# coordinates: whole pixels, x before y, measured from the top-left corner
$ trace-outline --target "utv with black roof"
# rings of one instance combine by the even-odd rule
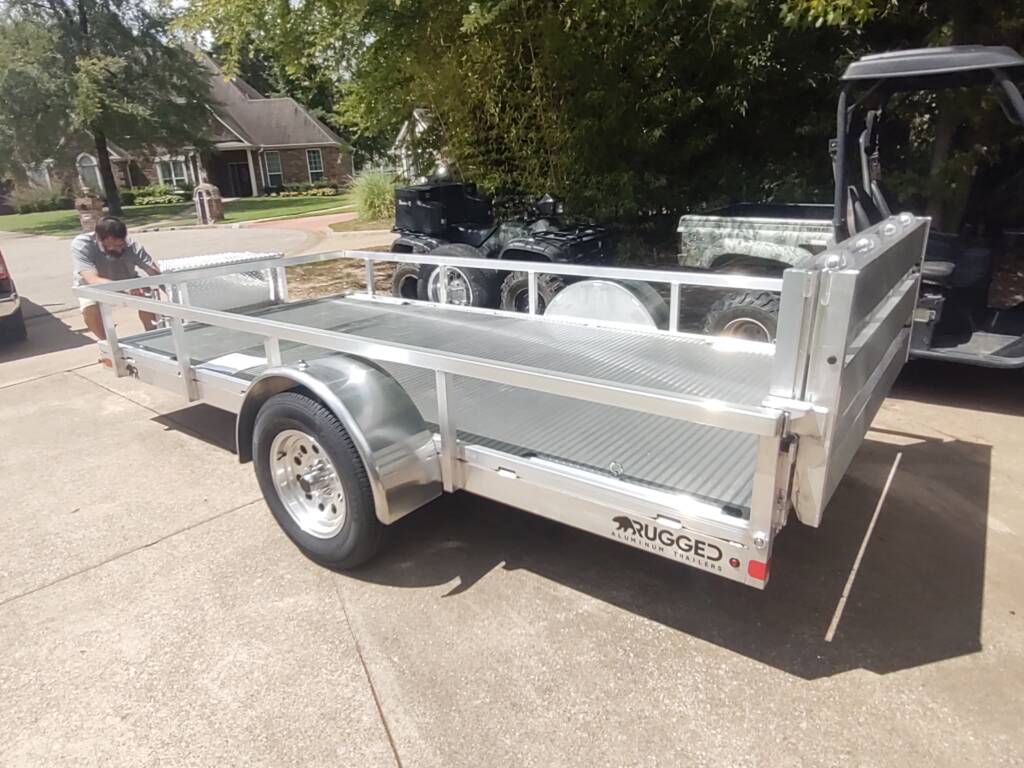
[[[900,208],[884,190],[880,159],[880,125],[887,102],[895,93],[986,86],[993,90],[1008,121],[1024,127],[1024,100],[1016,82],[1024,76],[1024,57],[1006,46],[957,46],[902,51],[865,56],[849,65],[842,76],[837,112],[837,135],[830,143],[835,182],[833,205],[741,204],[707,214],[682,216],[678,229],[681,241],[679,262],[684,266],[742,274],[780,275],[787,267],[810,265],[826,247],[863,232]],[[922,284],[915,314],[911,355],[993,367],[1024,368],[1024,304],[1011,309],[990,307],[988,299],[994,268],[993,242],[1012,233],[991,233],[987,242],[977,242],[958,234],[931,231],[922,272]],[[776,335],[779,304],[777,294],[734,292],[704,307],[704,331],[767,341]]]

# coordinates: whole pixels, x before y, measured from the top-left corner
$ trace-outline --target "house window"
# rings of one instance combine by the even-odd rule
[[[307,149],[306,152],[307,163],[309,172],[309,178],[311,182],[321,181],[324,177],[324,170],[322,154],[320,149]]]
[[[283,173],[281,164],[280,153],[277,151],[266,151],[264,155],[267,183],[268,188],[279,188],[283,186]]]
[[[157,163],[158,176],[161,184],[177,187],[183,187],[188,186],[189,182],[186,165],[182,159],[174,159],[172,160],[162,160]]]

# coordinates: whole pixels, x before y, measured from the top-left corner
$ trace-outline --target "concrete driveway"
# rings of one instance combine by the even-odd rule
[[[72,314],[66,323],[33,323],[29,343],[0,352],[0,470],[4,502],[0,507],[0,765],[533,766],[906,766],[1021,765],[1024,752],[1024,599],[1020,483],[1024,436],[1020,375],[916,363],[905,372],[817,531],[793,524],[779,537],[769,589],[762,593],[465,494],[439,501],[395,525],[383,556],[361,571],[338,575],[307,562],[277,529],[259,496],[250,466],[239,466],[232,452],[232,419],[204,405],[187,407],[176,397],[95,366],[93,347],[67,343],[78,335]],[[883,485],[898,452],[902,459],[832,643],[824,638]]]

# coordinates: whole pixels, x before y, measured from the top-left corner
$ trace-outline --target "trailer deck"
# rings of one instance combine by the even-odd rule
[[[396,304],[336,296],[258,309],[249,315],[381,341],[548,370],[614,384],[625,384],[759,408],[769,392],[773,348],[769,345],[747,344],[682,335],[536,321],[529,316],[515,317],[425,305]],[[655,488],[685,493],[708,501],[741,518],[749,513],[757,445],[757,436],[464,377],[454,377],[452,406],[458,413],[459,443],[480,445],[523,457],[538,457],[575,466]],[[184,329],[191,361],[200,380],[205,372],[237,379],[240,405],[243,388],[267,368],[263,340],[253,334],[192,323]],[[432,428],[438,424],[434,373],[399,363],[381,363],[406,390]],[[170,370],[176,368],[174,337],[169,330],[158,330],[120,340],[127,355],[147,354],[164,360]],[[324,355],[322,349],[283,341],[280,354],[285,365]]]
[[[443,255],[358,252],[306,255],[205,266],[75,290],[99,302],[114,371],[235,412],[239,460],[254,462],[264,495],[282,528],[312,558],[335,567],[352,567],[373,554],[376,526],[390,524],[448,492],[465,490],[758,588],[767,583],[772,542],[793,511],[805,524],[816,525],[906,357],[928,223],[904,213],[825,253],[809,268],[787,270],[783,278],[504,261],[499,270],[526,273],[530,293],[529,314],[450,305],[444,290],[437,304],[377,295],[374,288],[374,264],[387,260],[441,269],[480,269],[481,260]],[[618,326],[607,317],[575,319],[538,313],[538,275],[669,285],[668,327]],[[781,293],[778,340],[775,345],[681,333],[677,325],[683,285]],[[289,265],[357,258],[365,264],[365,292],[290,303],[285,270]],[[116,303],[163,315],[170,328],[120,339],[109,308]],[[129,294],[132,289],[161,287],[170,300]],[[203,302],[194,302],[190,287],[202,288]],[[363,521],[345,528],[350,511]],[[250,290],[252,280],[270,290]]]

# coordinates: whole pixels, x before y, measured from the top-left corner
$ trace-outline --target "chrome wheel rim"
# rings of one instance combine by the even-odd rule
[[[270,469],[278,496],[289,515],[302,531],[317,538],[326,539],[338,534],[344,526],[346,518],[346,506],[343,486],[334,464],[317,440],[305,432],[289,429],[276,434],[271,446]]]
[[[771,342],[771,337],[770,332],[766,326],[757,320],[750,318],[738,318],[727,323],[722,330],[721,335],[729,336],[746,340],[762,342]]]
[[[450,304],[463,306],[472,304],[472,290],[464,273],[457,269],[447,268],[447,303]],[[430,275],[428,289],[430,299],[435,302],[440,302],[440,282],[442,269],[438,268]]]

